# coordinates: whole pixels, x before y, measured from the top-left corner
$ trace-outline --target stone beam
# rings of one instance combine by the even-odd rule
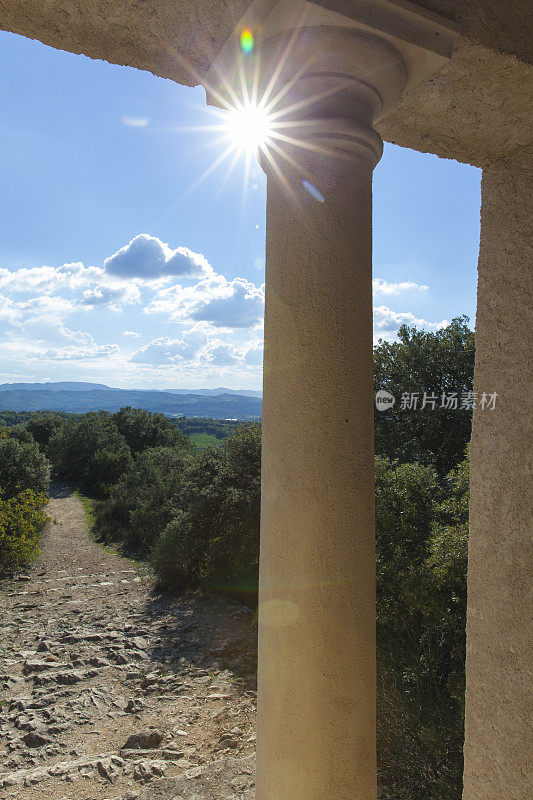
[[[200,74],[204,73],[246,10],[250,0],[40,0],[36,3],[25,0],[0,0],[0,28],[35,39],[56,48],[149,71],[158,76],[171,79],[181,84],[194,86],[201,82]]]

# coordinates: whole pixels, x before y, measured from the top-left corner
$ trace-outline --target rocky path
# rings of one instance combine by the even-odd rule
[[[253,615],[247,608],[220,600],[190,596],[171,598],[155,593],[150,571],[105,549],[90,538],[81,501],[65,487],[55,487],[48,511],[56,521],[43,534],[41,559],[25,579],[0,582],[0,800],[103,800],[108,797],[126,800],[251,800],[253,793],[253,766],[255,709]]]

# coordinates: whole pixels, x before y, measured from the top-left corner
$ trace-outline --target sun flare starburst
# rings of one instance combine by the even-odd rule
[[[227,113],[223,125],[226,129],[231,141],[240,152],[255,154],[259,150],[268,145],[272,132],[272,121],[269,114],[259,105],[248,102],[231,109]]]
[[[314,121],[306,119],[305,110],[316,102],[343,87],[342,78],[339,87],[301,96],[297,100],[291,91],[310,65],[305,63],[287,77],[287,63],[296,39],[297,31],[283,45],[276,57],[271,60],[270,70],[260,75],[261,57],[255,53],[257,43],[251,30],[246,27],[239,36],[240,47],[234,63],[226,68],[215,65],[209,81],[198,75],[207,92],[212,123],[189,129],[219,134],[210,140],[210,146],[223,147],[221,152],[187,191],[184,196],[191,193],[227,160],[227,171],[221,183],[221,192],[240,161],[244,164],[243,177],[243,207],[245,201],[255,159],[274,173],[289,195],[294,199],[296,189],[293,178],[289,183],[285,174],[287,166],[299,176],[299,185],[318,202],[324,202],[324,197],[318,188],[313,185],[303,163],[297,156],[297,150],[323,152],[323,147],[307,134]]]

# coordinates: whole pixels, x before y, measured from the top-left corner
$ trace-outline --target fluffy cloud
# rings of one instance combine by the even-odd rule
[[[418,318],[413,314],[409,312],[396,312],[386,306],[379,306],[374,308],[374,332],[378,337],[385,338],[394,338],[399,328],[404,324],[423,328],[428,330],[435,331],[446,326],[450,323],[446,319],[439,322],[430,322],[424,319]]]
[[[256,344],[246,351],[244,357],[244,361],[246,365],[255,367],[263,364],[263,344]]]
[[[131,356],[130,361],[141,364],[149,364],[158,365],[183,362],[184,361],[193,361],[199,351],[201,345],[192,335],[185,335],[180,339],[172,339],[168,337],[163,337],[153,340],[141,348]]]
[[[227,367],[244,363],[243,354],[239,349],[232,344],[211,336],[208,330],[193,328],[184,332],[180,339],[172,339],[168,337],[163,337],[153,340],[141,348],[131,356],[130,361],[139,364],[149,364],[154,366],[171,365],[177,366],[186,364],[198,367]]]
[[[141,302],[141,295],[139,287],[131,283],[126,286],[118,287],[114,287],[99,285],[92,289],[88,289],[84,291],[80,300],[82,305],[93,307],[103,305],[107,305],[113,310],[120,310],[124,305],[137,304]]]
[[[43,354],[44,357],[52,360],[83,360],[100,358],[118,354],[119,350],[118,346],[113,344],[107,345],[98,345],[93,342],[93,346],[71,347],[56,349],[48,349]]]
[[[377,278],[372,281],[374,295],[397,295],[409,291],[414,291],[425,292],[430,288],[426,285],[421,285],[410,281],[406,281],[395,283],[388,282],[381,278]]]
[[[214,347],[208,354],[210,365],[223,367],[235,365],[239,360],[239,355],[233,346],[226,344],[221,344]]]
[[[217,328],[243,329],[257,327],[262,324],[264,311],[264,289],[242,278],[237,278],[230,281],[221,275],[213,274],[213,276],[186,287],[175,285],[162,289],[145,309],[146,314],[167,314],[175,321],[194,321],[208,323]]]
[[[141,334],[136,331],[124,330],[126,331],[123,331],[122,335],[127,337],[140,338],[142,337],[142,334]]]
[[[57,360],[82,360],[102,358],[118,355],[119,347],[115,344],[97,344],[91,333],[85,331],[73,330],[62,324],[58,324],[48,320],[31,320],[21,328],[13,329],[7,332],[6,339],[2,344],[2,352],[7,355],[18,355],[23,358],[31,358]]]
[[[47,302],[51,309],[55,304],[57,313],[61,313],[60,304],[64,305],[62,313],[69,313],[79,307],[91,308],[97,305],[107,305],[113,310],[119,310],[126,305],[139,303],[141,298],[140,287],[134,283],[108,275],[104,269],[92,266],[86,267],[81,262],[72,262],[56,268],[47,266],[32,268],[21,268],[13,270],[0,269],[0,289],[12,295],[33,295],[30,300],[16,302],[17,316],[23,316],[25,312],[31,313],[30,302],[44,307]],[[72,293],[72,297],[67,299],[64,294]]]
[[[216,327],[235,328],[248,328],[257,326],[262,322],[264,313],[264,291],[253,284],[240,278],[227,283],[224,293],[199,302],[198,306],[189,314],[193,320],[209,322]]]
[[[179,247],[173,250],[165,243],[156,237],[145,234],[138,234],[129,243],[105,260],[104,267],[107,273],[124,278],[139,278],[147,280],[151,280],[166,276],[194,278],[213,273],[207,259],[202,255],[194,252],[185,247]]]

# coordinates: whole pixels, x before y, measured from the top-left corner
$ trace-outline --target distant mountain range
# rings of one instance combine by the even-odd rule
[[[50,382],[46,383],[11,383],[0,384],[0,411],[27,411],[46,410],[79,413],[101,410],[113,412],[125,406],[140,408],[170,416],[209,417],[220,419],[252,419],[261,417],[261,393],[250,390],[233,390],[224,388],[191,390],[187,389],[150,390],[118,389],[99,384],[81,382]]]

